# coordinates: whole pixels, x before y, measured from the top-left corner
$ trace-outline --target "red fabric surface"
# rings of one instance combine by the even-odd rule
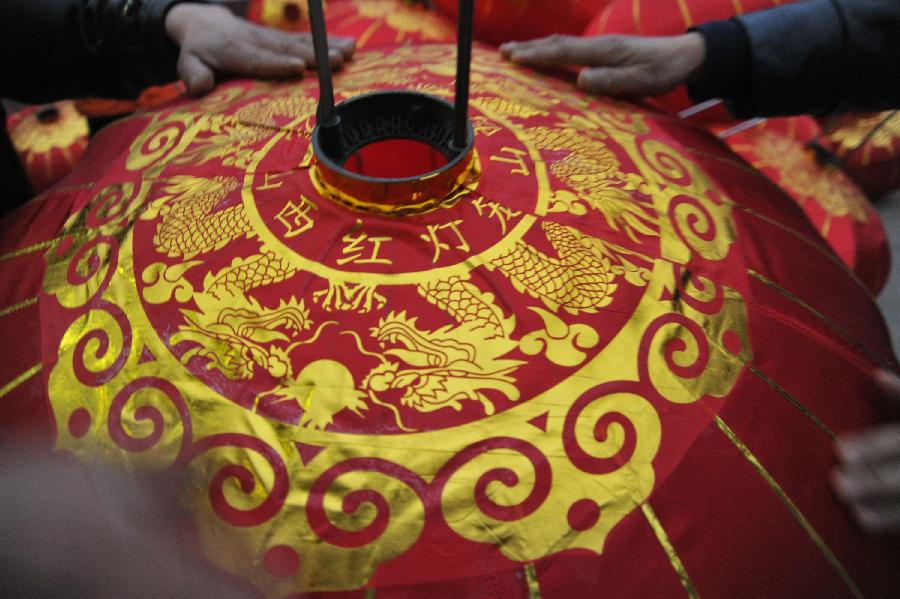
[[[422,5],[398,0],[329,0],[324,3],[326,24],[330,35],[353,36],[357,41],[357,48],[366,48],[403,43],[449,41],[455,40],[456,24]],[[247,14],[248,20],[288,31],[309,31],[306,2],[298,0],[251,0]]]
[[[322,596],[457,597],[679,596],[686,585],[704,597],[846,597],[856,585],[868,596],[889,596],[898,583],[896,546],[863,537],[827,489],[833,440],[804,410],[837,434],[878,421],[871,369],[897,366],[881,316],[869,293],[826,246],[795,202],[711,135],[695,126],[628,104],[584,97],[566,83],[540,77],[478,49],[473,64],[472,116],[478,167],[459,194],[429,210],[403,214],[348,207],[347,199],[320,186],[308,150],[317,89],[312,79],[280,85],[232,81],[204,100],[185,100],[120,122],[102,131],[77,169],[48,194],[8,216],[0,226],[0,271],[8,308],[41,288],[40,302],[0,318],[3,343],[16,343],[18,356],[0,367],[0,387],[38,363],[43,372],[12,388],[0,422],[10,429],[57,430],[56,449],[88,460],[97,446],[112,463],[157,470],[181,486],[207,558],[274,597]],[[450,90],[455,59],[452,44],[363,51],[335,80],[339,99],[375,89]]]
[[[822,120],[822,124],[826,131],[820,142],[841,161],[841,168],[872,198],[900,188],[900,119],[894,111],[877,113],[841,115]]]
[[[553,2],[544,2],[537,0],[494,0],[490,2],[475,2],[474,35],[481,41],[496,45],[509,41],[521,41],[538,38],[554,34],[577,34],[581,32],[588,21],[608,4],[610,0],[565,0]],[[446,15],[455,22],[458,12],[458,3],[454,0],[435,0],[433,3],[438,11]]]

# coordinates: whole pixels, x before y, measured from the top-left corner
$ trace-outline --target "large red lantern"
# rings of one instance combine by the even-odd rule
[[[184,478],[183,495],[209,560],[276,598],[317,592],[337,597],[446,597],[699,596],[887,596],[897,583],[895,550],[863,538],[826,488],[834,435],[875,421],[875,409],[860,398],[872,391],[871,368],[896,366],[878,309],[820,238],[794,203],[704,131],[626,103],[587,98],[567,85],[504,62],[492,51],[477,49],[472,60],[471,113],[473,150],[439,151],[450,132],[435,125],[454,76],[455,48],[441,44],[363,51],[334,79],[339,101],[377,90],[428,91],[394,120],[373,117],[365,131],[345,124],[339,146],[347,150],[379,128],[406,132],[394,151],[428,153],[428,176],[367,179],[366,154],[353,163],[333,164],[321,128],[317,153],[311,142],[319,89],[311,79],[283,85],[234,81],[205,98],[134,116],[103,131],[80,168],[60,187],[5,219],[0,240],[0,277],[23,284],[3,287],[3,338],[22,341],[16,360],[4,364],[3,408],[19,428],[42,427],[58,451]]]

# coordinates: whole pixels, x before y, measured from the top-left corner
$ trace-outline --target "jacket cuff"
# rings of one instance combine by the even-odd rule
[[[688,83],[687,88],[692,101],[697,103],[713,98],[730,99],[744,96],[748,89],[751,68],[750,39],[744,27],[738,20],[730,19],[705,23],[688,30],[698,32],[704,37],[706,48],[706,59],[698,78]]]

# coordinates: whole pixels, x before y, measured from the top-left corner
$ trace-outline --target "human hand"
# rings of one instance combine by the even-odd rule
[[[180,48],[177,70],[192,95],[201,95],[210,91],[215,85],[216,76],[245,76],[263,78],[286,78],[302,76],[306,66],[314,66],[315,62],[312,38],[308,33],[293,34],[253,24],[236,17],[223,6],[186,3],[178,3],[168,11],[165,23],[167,33]],[[353,56],[354,39],[344,37],[329,37],[330,59],[333,68],[338,68]]]
[[[501,54],[514,63],[537,67],[560,67],[573,65],[586,66],[579,74],[578,86],[589,93],[631,97],[660,95],[687,81],[699,71],[706,59],[705,39],[698,33],[691,33],[668,37],[652,37],[621,35],[608,35],[590,38],[560,35],[524,42],[510,42],[500,46]]]
[[[832,485],[839,497],[847,503],[856,519],[865,531],[873,534],[900,533],[900,422],[871,428],[865,431],[841,436],[836,445],[838,468],[832,472]],[[888,371],[880,370],[875,374],[884,396],[900,405],[900,378]]]
[[[186,516],[178,506],[178,487],[175,479],[143,478],[101,466],[77,464],[69,455],[49,454],[47,448],[4,444],[0,448],[0,527],[7,542],[0,544],[0,596],[42,598],[66,596],[99,599],[157,599],[243,599],[256,596],[251,589],[215,569],[203,557],[195,543],[196,532],[184,526]]]

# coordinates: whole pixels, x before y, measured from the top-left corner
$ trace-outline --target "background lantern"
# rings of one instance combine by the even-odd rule
[[[879,215],[860,189],[838,165],[822,163],[808,144],[815,139],[821,139],[821,128],[811,116],[767,119],[753,127],[729,136],[726,141],[731,148],[774,182],[799,204],[813,225],[836,253],[860,278],[873,293],[877,294],[886,283],[890,268],[890,255],[885,231]],[[722,131],[729,128],[724,124],[710,126],[713,131]]]
[[[73,102],[67,101],[39,106],[31,106],[10,115],[7,126],[12,141],[30,183],[36,193],[47,189],[66,175],[85,151],[89,131],[87,119],[77,110]]]
[[[6,218],[0,231],[0,278],[23,283],[3,287],[2,335],[22,341],[16,361],[4,363],[3,407],[11,419],[24,410],[58,451],[183,479],[182,498],[197,526],[203,551],[215,564],[277,597],[313,592],[387,596],[574,596],[594,588],[612,596],[729,595],[736,587],[749,596],[889,594],[898,583],[894,548],[865,539],[826,489],[833,435],[874,422],[872,367],[897,368],[878,309],[790,199],[703,130],[628,103],[587,98],[566,84],[504,62],[492,51],[477,48],[472,59],[470,117],[475,146],[460,176],[443,180],[445,192],[386,202],[378,179],[367,196],[329,175],[310,143],[320,89],[309,79],[282,85],[233,81],[201,100],[186,100],[117,123],[101,132],[86,161],[60,186]],[[398,88],[447,97],[455,71],[453,46],[433,44],[363,51],[334,79],[337,100]],[[32,336],[6,323],[27,318]]]
[[[833,153],[840,163],[842,169],[850,175],[870,197],[874,198],[900,188],[900,118],[897,113],[885,111],[880,113],[840,115],[823,120],[824,133],[820,142]]]
[[[496,45],[510,41],[521,41],[538,38],[554,34],[579,34],[591,17],[607,5],[610,0],[566,0],[551,3],[531,0],[497,0],[490,2],[477,2],[475,8],[474,30],[476,38],[480,41]],[[457,2],[450,0],[435,0],[433,3],[437,11],[453,19],[458,18]]]
[[[452,22],[426,7],[423,3],[393,0],[331,0],[324,5],[329,31],[332,35],[344,35],[356,38],[358,48],[421,42],[453,41],[455,32]],[[252,0],[248,8],[247,18],[252,21],[285,30],[294,31],[309,31],[309,21],[305,0]]]

